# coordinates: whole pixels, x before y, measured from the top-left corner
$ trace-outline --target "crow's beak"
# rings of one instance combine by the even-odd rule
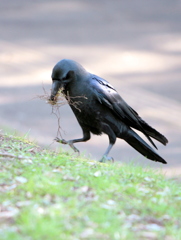
[[[55,96],[56,96],[58,92],[61,87],[61,82],[57,80],[53,80],[51,92],[50,100],[53,101],[55,100]]]

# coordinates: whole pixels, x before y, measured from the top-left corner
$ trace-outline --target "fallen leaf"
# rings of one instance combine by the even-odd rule
[[[145,227],[147,230],[154,231],[160,231],[164,228],[163,227],[157,224],[153,223],[154,224],[149,224],[145,225]]]
[[[26,183],[28,180],[24,177],[20,176],[16,176],[18,177],[15,177],[15,180],[20,183]]]
[[[115,205],[117,203],[115,201],[110,199],[110,200],[107,201],[107,204],[111,205]]]
[[[113,209],[114,209],[114,206],[113,205],[105,204],[101,204],[101,207],[104,209],[108,209],[106,210]]]
[[[63,170],[60,168],[55,168],[57,169],[53,169],[52,172],[59,173]]]
[[[85,193],[91,190],[92,189],[87,186],[84,186],[79,189],[81,191],[79,192]]]
[[[154,179],[149,177],[145,177],[144,180],[148,182],[150,182],[154,181]]]
[[[128,216],[127,219],[132,222],[140,221],[141,217],[140,216],[135,214],[132,214]]]
[[[89,164],[94,166],[95,165],[97,164],[94,162],[86,162]]]
[[[94,232],[95,231],[91,228],[88,228],[84,230],[80,235],[81,238],[85,238],[85,239],[91,236]]]
[[[26,163],[31,164],[33,163],[31,159],[26,159],[21,161],[23,162],[21,163],[25,163],[26,165]]]
[[[19,207],[27,206],[31,204],[31,201],[20,201],[16,203],[16,206]]]
[[[101,171],[98,171],[94,173],[95,178],[96,177],[100,177],[101,175]]]
[[[36,153],[35,149],[36,151],[36,148],[34,147],[29,149],[28,148],[27,152]]]
[[[147,232],[149,231],[145,232],[142,232],[140,235],[141,238],[145,238],[149,240],[150,239],[154,239],[155,240],[157,237],[157,233],[153,232]]]
[[[15,184],[14,184],[7,186],[7,184],[4,188],[5,191],[9,191],[14,189],[18,186]]]
[[[71,181],[75,181],[76,179],[73,177],[69,175],[65,175],[64,177],[63,175],[63,180]]]

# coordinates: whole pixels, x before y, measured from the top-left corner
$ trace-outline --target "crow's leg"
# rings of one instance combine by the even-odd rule
[[[102,131],[106,134],[108,135],[109,139],[109,145],[107,149],[106,150],[106,151],[103,156],[99,162],[113,161],[112,162],[115,160],[111,157],[108,157],[108,155],[109,153],[116,141],[116,136],[112,129],[111,129],[109,125],[106,124],[102,124]]]
[[[83,138],[69,140],[67,141],[63,139],[59,139],[58,137],[54,140],[56,141],[63,144],[68,144],[74,151],[79,153],[79,150],[72,144],[79,142],[84,142],[89,140],[90,138],[90,132],[88,131],[83,130]]]

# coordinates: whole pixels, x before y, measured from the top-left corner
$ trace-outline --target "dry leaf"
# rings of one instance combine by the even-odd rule
[[[87,239],[89,237],[94,233],[94,230],[92,228],[88,228],[86,229],[81,233],[80,237],[83,238]]]
[[[94,173],[95,178],[96,177],[100,177],[101,175],[101,171],[98,171]]]
[[[15,180],[20,183],[26,183],[28,180],[24,177],[20,176],[16,176],[18,177],[15,177]]]
[[[63,180],[71,181],[75,181],[76,179],[73,177],[69,175],[65,175],[64,177],[63,175]]]

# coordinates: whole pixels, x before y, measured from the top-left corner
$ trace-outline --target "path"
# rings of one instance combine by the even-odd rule
[[[29,132],[31,138],[44,145],[52,144],[52,139],[56,136],[57,126],[57,118],[51,114],[51,107],[40,100],[32,99],[43,92],[42,83],[49,92],[51,87],[51,70],[55,63],[63,58],[70,58],[78,61],[86,68],[108,80],[118,91],[125,100],[148,122],[170,139],[167,148],[158,144],[159,152],[169,163],[165,166],[146,160],[122,141],[118,140],[111,153],[116,160],[124,162],[134,159],[141,164],[148,164],[157,168],[163,167],[169,176],[181,174],[181,91],[181,1],[173,1],[165,0],[163,6],[162,1],[153,0],[148,3],[140,0],[130,1],[105,1],[103,5],[101,0],[91,1],[76,0],[68,1],[34,1],[14,0],[13,2],[0,0],[0,7],[0,62],[1,66],[0,71],[1,78],[0,83],[0,124],[1,128],[11,128],[23,133]],[[62,135],[67,139],[81,136],[81,131],[74,117],[69,108],[66,106],[61,108],[61,120],[62,128],[67,133]],[[80,150],[92,154],[93,158],[99,159],[107,146],[108,142],[107,136],[98,137],[94,136],[88,143],[76,144]],[[57,142],[50,145],[54,148],[58,147]]]

